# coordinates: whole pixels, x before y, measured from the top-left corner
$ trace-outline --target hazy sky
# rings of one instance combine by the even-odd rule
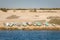
[[[60,8],[60,0],[0,0],[0,7],[3,8]]]

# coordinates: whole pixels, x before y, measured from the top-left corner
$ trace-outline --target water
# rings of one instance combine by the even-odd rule
[[[0,40],[60,40],[60,31],[45,31],[47,30],[43,31],[45,30],[38,31],[34,30],[36,31],[30,31],[18,30],[8,31],[10,30],[1,31],[0,29]]]

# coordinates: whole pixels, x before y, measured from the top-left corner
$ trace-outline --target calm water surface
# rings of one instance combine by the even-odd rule
[[[1,31],[0,29],[0,40],[60,40],[60,31],[49,31],[45,30],[44,32],[44,30],[38,31],[34,30],[36,31],[30,31],[18,30],[8,31],[10,30]]]

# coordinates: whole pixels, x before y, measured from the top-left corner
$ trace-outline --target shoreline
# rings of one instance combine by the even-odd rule
[[[22,27],[0,27],[0,30],[60,30],[60,28],[58,27],[35,27],[29,28],[31,27],[25,27],[27,28],[24,27],[20,28]]]
[[[60,24],[60,10],[34,10],[32,9],[32,10],[9,10],[5,12],[5,11],[2,11],[0,10],[0,12],[1,14],[0,14],[0,30],[60,30],[60,25],[55,25],[55,24]],[[37,24],[41,26],[30,26],[30,25],[24,26],[25,25],[25,22],[33,22],[33,25],[35,24],[36,21],[41,23],[36,23]],[[49,23],[51,22],[51,23],[53,23],[54,25],[51,25],[52,24],[48,25],[48,23],[45,22],[49,22]],[[19,24],[20,26],[16,26],[16,24]],[[10,25],[14,25],[14,26],[10,26]],[[22,26],[20,25],[21,22]],[[47,24],[47,26],[45,26]],[[30,23],[29,23],[30,24]],[[24,25],[23,24],[24,24]],[[10,26],[10,27],[9,26]]]

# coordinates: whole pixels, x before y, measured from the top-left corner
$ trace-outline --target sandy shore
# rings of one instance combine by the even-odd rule
[[[30,27],[0,27],[0,30],[60,30],[60,27],[41,27],[43,26],[38,27],[32,26],[28,26]]]
[[[23,11],[25,10],[15,10],[15,13],[14,10],[8,10],[8,12],[4,12],[0,10],[0,26],[0,30],[60,30],[60,27],[58,26],[55,27],[51,26],[46,26],[48,27],[41,25],[43,26],[31,26],[21,27],[23,26],[19,27],[9,27],[1,26],[3,23],[10,22],[30,22],[28,21],[32,22],[33,21],[44,20],[48,22],[50,19],[47,19],[47,17],[54,16],[59,16],[60,18],[60,10],[44,10],[45,11],[41,10],[37,10],[37,12],[30,12],[29,10]],[[9,17],[17,17],[15,18],[10,19],[12,18],[10,18],[9,20]],[[48,11],[49,11],[50,11],[49,13]],[[51,11],[53,11],[52,13]],[[7,20],[7,18],[8,18],[8,19]]]

